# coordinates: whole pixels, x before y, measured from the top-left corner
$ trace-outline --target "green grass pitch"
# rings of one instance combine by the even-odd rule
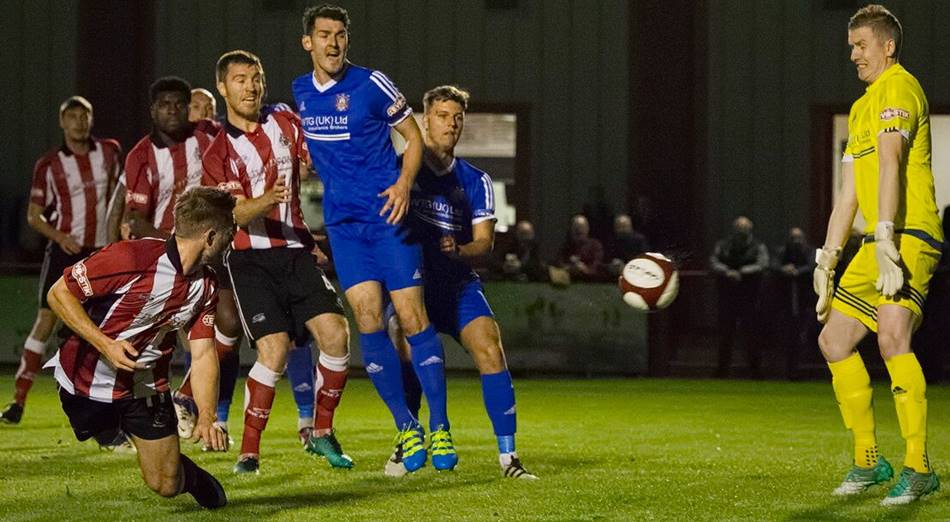
[[[0,519],[7,520],[413,520],[838,520],[950,519],[950,505],[940,493],[910,507],[885,509],[877,504],[886,492],[881,488],[854,499],[835,499],[829,495],[849,465],[849,439],[842,426],[829,383],[675,380],[516,380],[519,421],[518,449],[527,467],[542,478],[538,482],[518,482],[500,477],[490,426],[483,410],[477,377],[452,377],[449,385],[450,413],[461,463],[457,472],[437,474],[429,467],[402,479],[390,479],[381,473],[395,433],[384,407],[364,378],[351,380],[336,419],[340,441],[358,465],[353,471],[337,471],[303,453],[295,436],[296,416],[289,388],[283,380],[263,443],[262,473],[255,477],[235,477],[230,471],[237,453],[209,454],[185,442],[183,450],[222,481],[231,503],[219,512],[202,512],[188,495],[162,500],[143,485],[133,456],[100,452],[93,442],[77,443],[61,411],[51,378],[45,375],[36,382],[21,426],[0,426]],[[937,472],[948,469],[950,391],[935,385],[928,390],[930,410],[930,450]],[[876,384],[878,431],[882,452],[899,468],[904,448],[887,387]],[[239,386],[231,422],[233,435],[239,440],[242,415],[239,410],[242,393]],[[12,393],[12,377],[0,376],[0,395]]]

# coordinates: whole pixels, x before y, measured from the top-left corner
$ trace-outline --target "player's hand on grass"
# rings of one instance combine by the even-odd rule
[[[875,228],[875,251],[879,274],[875,287],[880,292],[886,297],[892,297],[903,287],[904,278],[900,255],[898,250],[893,240],[894,232],[894,224],[890,222],[878,222]]]
[[[206,450],[219,451],[228,451],[228,436],[220,426],[213,423],[210,418],[199,415],[193,434],[191,441],[194,443],[202,443]]]
[[[64,252],[68,254],[73,255],[80,253],[81,247],[75,239],[71,236],[67,234],[63,234],[61,238],[56,241],[57,243]]]
[[[125,340],[111,340],[103,346],[99,347],[99,351],[105,356],[109,363],[117,369],[133,372],[138,369],[144,369],[144,365],[135,361],[132,357],[137,357],[139,353],[132,344]]]
[[[830,313],[834,290],[834,284],[835,268],[838,262],[841,252],[841,248],[832,248],[824,247],[816,251],[816,267],[813,274],[813,288],[818,297],[816,308],[817,319],[821,323],[825,323]]]
[[[379,197],[387,199],[379,214],[381,216],[385,216],[388,212],[387,224],[399,224],[405,216],[409,206],[410,198],[409,200],[410,187],[404,183],[398,181],[382,192],[378,194]]]

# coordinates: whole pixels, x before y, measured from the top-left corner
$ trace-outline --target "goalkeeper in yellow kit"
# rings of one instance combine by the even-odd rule
[[[939,480],[931,468],[926,449],[926,381],[911,347],[911,335],[919,324],[929,282],[939,260],[943,237],[934,196],[928,102],[917,80],[898,63],[903,31],[897,18],[882,6],[870,5],[859,10],[849,21],[848,40],[859,79],[868,84],[865,94],[854,103],[849,114],[849,141],[842,161],[843,185],[828,224],[826,241],[818,253],[813,285],[818,296],[817,315],[824,326],[818,342],[831,371],[834,391],[845,425],[853,432],[854,465],[834,494],[853,495],[894,478],[890,464],[877,453],[870,377],[855,346],[870,331],[877,331],[879,348],[891,379],[891,388],[906,449],[903,471],[881,504],[907,504],[939,489]],[[834,270],[858,207],[868,224],[863,245],[834,289]]]

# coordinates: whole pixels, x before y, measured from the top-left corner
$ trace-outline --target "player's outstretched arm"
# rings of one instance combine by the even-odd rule
[[[193,442],[202,441],[208,447],[216,451],[227,451],[227,437],[222,430],[214,426],[216,406],[218,397],[219,375],[219,364],[212,338],[205,339],[194,339],[189,342],[192,356],[192,375],[191,380],[194,397],[198,410],[198,417],[195,428]]]
[[[90,318],[82,307],[80,301],[69,291],[62,277],[53,285],[48,294],[48,301],[53,312],[75,333],[88,342],[106,357],[115,368],[128,371],[133,371],[145,367],[130,358],[138,355],[138,351],[129,342],[122,340],[113,340],[103,333]]]

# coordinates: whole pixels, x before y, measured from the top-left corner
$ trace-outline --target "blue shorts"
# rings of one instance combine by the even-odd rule
[[[365,281],[377,281],[384,285],[386,290],[393,291],[423,284],[423,263],[421,246],[409,240],[409,229],[405,226],[396,226],[383,223],[366,223],[348,222],[326,227],[332,252],[334,265],[343,291]]]
[[[453,286],[434,285],[430,282],[425,288],[425,307],[431,323],[436,331],[448,335],[460,341],[460,333],[470,322],[479,317],[494,317],[493,312],[484,294],[481,282],[477,279]],[[394,306],[390,302],[386,307],[386,325],[395,313]]]

